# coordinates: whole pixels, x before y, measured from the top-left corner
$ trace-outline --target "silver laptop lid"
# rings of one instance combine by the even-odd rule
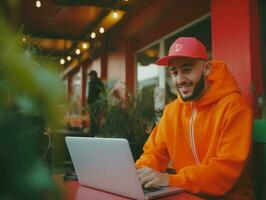
[[[82,185],[91,187],[136,199],[144,199],[144,195],[136,170],[134,162],[127,139],[101,138],[79,137],[66,137],[66,141],[78,178],[79,183]]]

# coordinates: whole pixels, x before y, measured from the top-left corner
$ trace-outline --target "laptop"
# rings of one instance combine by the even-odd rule
[[[127,197],[140,200],[147,199],[152,199],[173,194],[179,193],[183,191],[181,188],[169,187],[153,188],[147,192],[143,189],[138,177],[128,141],[126,139],[118,138],[103,138],[81,137],[66,137],[65,140],[77,175],[78,181],[81,185],[105,191]]]

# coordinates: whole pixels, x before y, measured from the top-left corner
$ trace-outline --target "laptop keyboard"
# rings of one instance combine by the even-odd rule
[[[145,188],[143,187],[144,194],[145,194],[158,191],[162,190],[163,188],[158,187],[160,188]]]

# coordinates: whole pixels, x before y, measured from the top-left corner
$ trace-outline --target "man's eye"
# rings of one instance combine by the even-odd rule
[[[191,71],[193,69],[189,68],[184,68],[182,71],[185,73],[187,73]]]
[[[178,72],[176,71],[171,71],[171,75],[173,76],[177,76]]]

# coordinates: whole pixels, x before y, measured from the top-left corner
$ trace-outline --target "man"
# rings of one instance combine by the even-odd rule
[[[96,102],[100,97],[100,95],[103,91],[104,93],[104,86],[101,80],[99,79],[96,71],[93,70],[88,73],[89,77],[90,75],[90,80],[88,86],[88,96],[87,100],[88,104],[92,104]]]
[[[167,66],[171,74],[173,82],[178,92],[178,98],[166,106],[162,117],[159,123],[152,132],[144,147],[144,152],[140,158],[136,163],[140,180],[144,187],[173,186],[180,187],[190,192],[203,195],[206,197],[220,197],[223,199],[254,199],[254,196],[247,170],[251,145],[252,113],[241,94],[234,79],[223,62],[207,61],[208,57],[206,50],[203,44],[195,38],[189,37],[180,37],[171,45],[168,56],[159,59],[155,64]],[[177,174],[168,174],[164,172],[170,161]]]
[[[90,110],[90,129],[89,134],[90,136],[94,136],[98,134],[99,132],[99,128],[97,124],[98,118],[100,113],[100,109],[96,102],[101,98],[101,94],[104,94],[105,92],[104,84],[102,82],[98,77],[97,72],[93,70],[88,73],[88,74],[90,77],[90,81],[88,85],[88,93],[87,102],[89,106]]]

